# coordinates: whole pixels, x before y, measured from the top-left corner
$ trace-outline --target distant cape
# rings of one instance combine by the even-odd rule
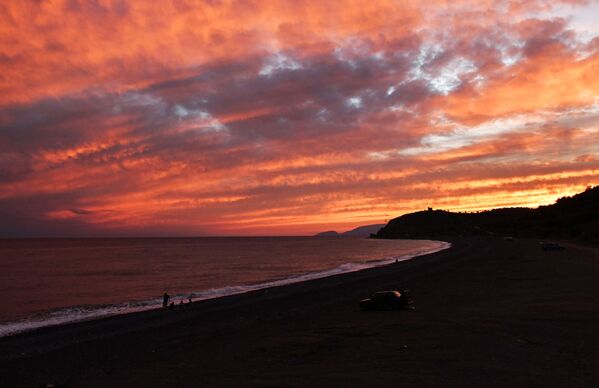
[[[360,226],[345,232],[339,233],[335,231],[327,231],[316,234],[315,236],[322,237],[350,236],[351,237],[368,237],[372,234],[376,234],[381,228],[385,226],[385,224],[372,224],[368,225]]]
[[[535,208],[503,208],[471,213],[459,213],[448,211],[431,209],[403,215],[394,219],[390,220],[388,224],[377,232],[375,237],[381,238],[439,239],[446,238],[479,235],[495,235],[517,237],[572,239],[580,239],[590,241],[599,241],[599,185],[573,196],[560,198],[554,204]]]
[[[321,237],[335,237],[339,236],[339,232],[338,234],[337,232],[333,230],[331,231],[326,231],[318,233],[314,236]]]

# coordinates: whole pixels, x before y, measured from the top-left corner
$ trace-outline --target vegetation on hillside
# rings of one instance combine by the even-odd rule
[[[441,210],[434,210],[422,211],[401,216],[392,220],[373,237],[380,238],[432,238],[495,234],[504,236],[573,239],[579,239],[599,241],[599,186],[589,187],[583,192],[571,197],[564,197],[557,200],[555,204],[539,207],[535,209],[525,208],[504,208],[472,213],[459,213]]]

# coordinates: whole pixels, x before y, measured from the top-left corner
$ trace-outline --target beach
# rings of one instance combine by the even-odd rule
[[[199,302],[174,311],[149,311],[47,328],[0,339],[0,387],[27,387],[51,384],[78,387],[307,386],[599,386],[599,259],[595,248],[567,243],[565,251],[542,251],[537,240],[506,241],[500,238],[483,237],[452,240],[450,249],[387,266]],[[376,291],[387,289],[409,289],[416,310],[377,312],[361,312],[357,302]]]

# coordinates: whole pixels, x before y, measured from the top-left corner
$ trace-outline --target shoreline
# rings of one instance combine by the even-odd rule
[[[0,322],[0,339],[28,333],[48,327],[60,326],[137,313],[162,309],[162,297],[157,298],[124,302],[108,305],[73,306],[56,308],[14,321]],[[382,266],[413,259],[418,257],[435,253],[450,248],[452,243],[436,240],[421,240],[423,241],[439,243],[439,247],[406,255],[368,260],[363,262],[349,262],[336,267],[320,271],[301,274],[262,282],[254,284],[225,286],[217,288],[191,292],[200,296],[193,299],[193,302],[215,299],[252,292],[263,289],[267,289],[324,278],[341,274],[349,273]],[[72,310],[80,311],[86,308],[90,308],[88,312],[79,317],[67,316],[52,318],[52,314]],[[173,298],[186,299],[183,294],[176,294]],[[36,316],[40,316],[40,319],[32,319]],[[180,309],[178,303],[175,309]]]
[[[47,328],[0,339],[0,386],[12,387],[63,384],[67,386],[344,386],[395,386],[400,382],[408,386],[591,386],[599,384],[599,334],[594,330],[599,323],[598,287],[599,263],[595,251],[570,245],[562,252],[543,252],[535,240],[503,241],[497,238],[469,238],[455,241],[450,249],[395,264],[221,298],[195,302],[187,311],[149,311]],[[410,288],[416,311],[363,313],[358,309],[358,300],[377,290]]]

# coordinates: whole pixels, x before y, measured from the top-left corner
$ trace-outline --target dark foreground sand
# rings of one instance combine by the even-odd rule
[[[498,239],[470,239],[456,242],[450,250],[381,268],[236,296],[196,303],[188,310],[148,312],[52,328],[0,340],[0,387],[37,386],[48,383],[63,384],[67,387],[126,387],[145,386],[168,387],[229,386],[341,386],[354,387],[387,386],[499,386],[599,386],[599,260],[592,249],[570,246],[563,252],[543,252],[536,241],[505,241]],[[363,313],[357,307],[357,301],[378,289],[410,288],[416,311]]]

